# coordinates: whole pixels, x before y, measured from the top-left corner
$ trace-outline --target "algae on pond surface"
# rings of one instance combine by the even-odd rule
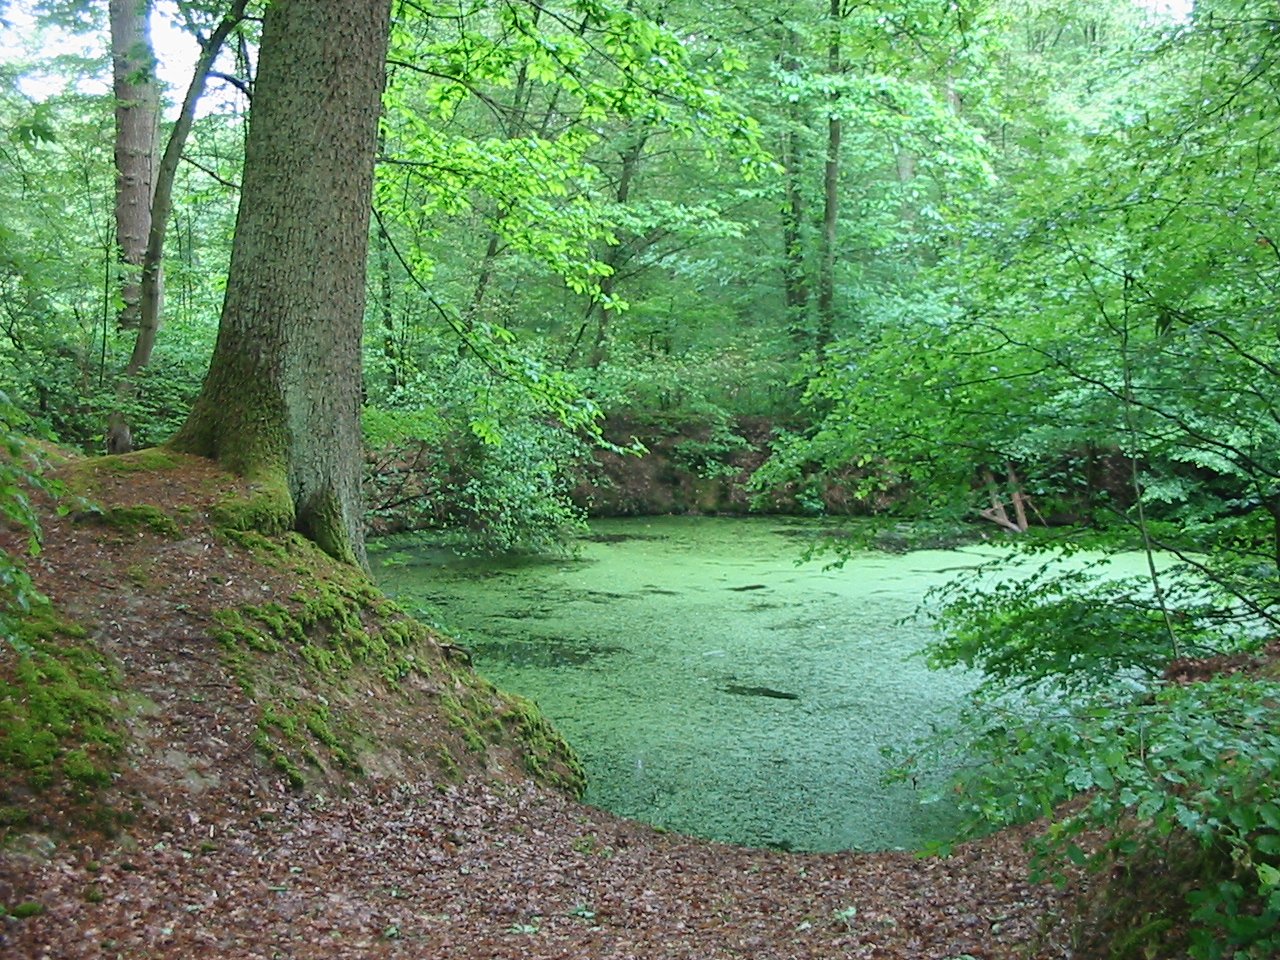
[[[399,540],[394,564],[383,552],[374,558],[380,581],[408,607],[422,606],[474,651],[477,668],[500,686],[535,700],[577,749],[589,774],[588,801],[627,816],[686,833],[738,843],[816,850],[910,848],[945,834],[955,814],[939,806],[920,806],[925,790],[883,785],[882,747],[903,744],[953,717],[974,680],[960,671],[930,672],[914,654],[928,638],[925,626],[897,622],[915,608],[926,590],[965,566],[990,558],[989,551],[930,551],[904,555],[864,554],[837,570],[823,571],[821,563],[795,564],[803,541],[821,530],[810,522],[771,519],[663,518],[596,522],[578,558],[509,560],[460,559],[428,545]]]
[[[840,569],[824,570],[821,562],[797,564],[805,539],[819,536],[822,526],[801,520],[674,517],[599,521],[575,558],[507,560],[460,559],[422,542],[402,539],[373,557],[377,577],[408,609],[420,608],[474,651],[477,669],[503,688],[535,700],[580,754],[588,775],[587,802],[669,829],[728,842],[814,851],[914,848],[946,835],[959,816],[944,804],[921,805],[936,784],[884,785],[882,748],[904,745],[953,719],[978,678],[961,670],[930,671],[916,654],[930,637],[925,624],[904,622],[930,588],[998,554],[994,548],[857,554]]]

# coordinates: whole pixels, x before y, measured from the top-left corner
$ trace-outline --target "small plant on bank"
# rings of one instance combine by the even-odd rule
[[[574,918],[579,919],[587,923],[593,923],[597,915],[595,910],[586,904],[578,904],[568,911],[567,915]]]
[[[677,443],[673,450],[674,462],[687,471],[707,480],[737,476],[743,469],[732,462],[734,456],[752,448],[751,442],[734,432],[723,420],[714,422],[706,439],[688,439]]]
[[[842,926],[847,932],[851,932],[854,928],[858,912],[856,906],[848,906],[833,912],[832,918],[835,923]]]

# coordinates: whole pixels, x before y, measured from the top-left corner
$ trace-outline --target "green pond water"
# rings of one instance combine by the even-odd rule
[[[777,845],[802,850],[914,848],[945,835],[957,816],[943,804],[922,805],[929,784],[884,786],[882,747],[905,744],[953,717],[977,678],[962,671],[930,672],[915,654],[929,638],[926,625],[898,622],[914,610],[928,589],[995,555],[996,548],[859,554],[840,569],[824,570],[820,561],[797,565],[797,558],[822,528],[811,522],[771,518],[679,518],[599,521],[575,558],[484,560],[459,558],[422,540],[384,541],[373,554],[374,572],[387,592],[473,649],[477,669],[500,686],[535,700],[577,750],[589,775],[587,801],[625,816],[681,832],[746,845]]]

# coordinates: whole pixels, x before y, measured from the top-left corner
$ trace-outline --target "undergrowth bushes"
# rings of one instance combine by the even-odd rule
[[[585,524],[585,514],[569,499],[581,467],[589,458],[595,418],[589,405],[566,414],[564,406],[577,403],[568,387],[557,387],[552,399],[532,394],[522,385],[499,377],[479,363],[454,359],[447,366],[419,376],[401,388],[372,398],[364,413],[365,438],[373,452],[367,478],[368,499],[375,528],[383,532],[431,528],[444,534],[458,552],[545,551],[564,547]]]
[[[38,491],[55,492],[56,485],[43,475],[43,464],[36,447],[24,434],[32,428],[29,419],[10,402],[6,394],[0,391],[0,522],[16,532],[21,545],[15,555],[0,544],[0,638],[10,643],[17,643],[16,626],[10,615],[13,611],[24,613],[43,600],[22,565],[21,555],[34,556],[39,553],[41,541],[39,519],[31,500],[32,494]]]
[[[1162,571],[1157,579],[1104,577],[1059,559],[993,583],[990,569],[945,590],[934,613],[942,633],[925,654],[934,666],[964,665],[981,669],[985,678],[957,725],[899,757],[898,776],[948,763],[956,769],[947,794],[969,814],[964,837],[1041,817],[1048,819],[1034,850],[1037,874],[1064,882],[1073,867],[1092,873],[1094,894],[1084,899],[1076,933],[1080,955],[1119,958],[1190,956],[1203,960],[1274,957],[1280,950],[1280,692],[1273,646],[1264,646],[1275,627],[1239,594],[1239,579],[1224,591],[1207,568]],[[1266,575],[1256,585],[1255,597],[1272,589]]]

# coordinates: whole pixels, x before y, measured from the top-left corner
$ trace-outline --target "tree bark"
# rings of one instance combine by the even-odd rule
[[[1272,558],[1278,569],[1280,569],[1280,495],[1274,494],[1263,498],[1263,505],[1272,519]]]
[[[808,310],[809,296],[802,235],[802,226],[805,213],[800,184],[800,173],[803,161],[798,132],[789,129],[783,136],[782,162],[784,169],[786,199],[782,212],[783,266],[784,293],[788,327],[793,338],[802,341],[808,337]]]
[[[602,302],[592,301],[588,306],[587,321],[593,308],[598,308],[599,322],[587,365],[593,368],[599,367],[607,357],[609,340],[610,312],[608,301],[613,297],[618,281],[618,272],[627,259],[628,243],[625,238],[619,238],[619,242],[609,248],[604,261],[610,269],[609,273],[601,278],[600,287]],[[621,207],[628,203],[644,150],[650,136],[650,131],[647,126],[641,128],[634,136],[634,140],[621,151],[621,168],[614,198],[617,205]]]
[[[390,241],[380,218],[376,234],[377,268],[379,286],[377,307],[381,322],[382,352],[387,371],[388,388],[394,392],[406,382],[404,369],[405,353],[401,331],[398,327],[395,312],[391,270]]]
[[[809,305],[809,291],[802,231],[805,213],[801,184],[805,159],[802,142],[802,123],[794,104],[789,104],[786,113],[786,127],[783,132],[780,158],[783,168],[785,202],[782,209],[783,277],[787,325],[792,338],[800,345],[807,344],[810,334],[808,313]],[[800,65],[792,49],[799,43],[794,30],[787,30],[786,49],[780,58],[780,65],[785,71],[799,72]]]
[[[821,355],[834,339],[835,317],[835,272],[839,209],[839,180],[842,128],[841,118],[838,111],[838,93],[832,92],[828,119],[828,138],[824,172],[824,211],[820,269],[819,268],[817,352]],[[841,0],[831,0],[829,13],[830,19],[830,37],[828,47],[828,72],[833,78],[841,73]]]
[[[243,21],[248,0],[233,0],[227,13],[204,43],[180,112],[168,140],[156,174],[149,228],[142,266],[139,334],[125,376],[132,377],[148,364],[162,320],[163,296],[163,251],[172,205],[172,193],[178,165],[195,119],[196,106],[203,92],[214,61],[232,30]]]
[[[159,92],[155,74],[155,60],[149,32],[150,0],[110,0],[109,8],[115,111],[115,141],[116,195],[115,210],[116,242],[125,273],[121,288],[122,305],[116,316],[120,329],[135,329],[139,326],[141,306],[140,275],[150,229],[155,166],[158,153]]]
[[[163,251],[172,204],[172,192],[179,162],[194,121],[196,105],[201,97],[212,65],[230,32],[243,20],[247,0],[233,0],[228,12],[205,41],[180,112],[167,141],[163,156],[159,156],[158,122],[159,116],[158,93],[153,77],[152,131],[147,161],[149,172],[145,216],[141,247],[133,253],[140,273],[125,289],[124,310],[129,314],[127,323],[122,311],[120,326],[138,330],[131,355],[117,385],[117,407],[108,418],[107,451],[113,454],[129,452],[134,446],[129,422],[122,408],[136,395],[135,381],[141,370],[149,364],[163,317]],[[129,8],[135,0],[111,0],[113,50],[117,43],[116,7]],[[154,67],[154,56],[144,21],[145,52],[148,60]],[[117,121],[117,166],[120,162],[121,124]],[[149,16],[150,0],[141,0],[142,17]],[[120,30],[137,30],[122,17]],[[117,78],[117,101],[121,97]],[[117,208],[118,232],[121,217]]]
[[[337,558],[363,565],[361,398],[361,343],[373,165],[389,28],[390,0],[275,0],[266,10],[227,291],[210,370],[188,420],[171,443],[176,448],[208,456],[270,489],[284,485],[292,508],[292,526]]]
[[[577,354],[593,318],[600,315],[586,361],[587,367],[596,368],[607,359],[610,320],[607,302],[613,297],[619,278],[618,273],[628,260],[644,242],[642,238],[631,236],[620,238],[604,252],[603,261],[610,271],[599,280],[600,297],[589,300],[575,336],[563,361],[565,368],[571,363]],[[621,165],[613,197],[615,203],[621,207],[629,201],[634,181],[639,170],[644,151],[653,130],[647,124],[632,135],[633,139],[619,150]]]
[[[151,0],[109,0],[109,13],[115,116],[114,162],[116,171],[115,216],[117,258],[124,272],[119,286],[120,306],[115,319],[120,330],[138,330],[141,326],[143,292],[141,278],[151,220],[151,209],[158,144],[159,94],[149,27]],[[106,431],[107,453],[124,453],[132,449],[133,441],[127,418],[119,408],[110,414]]]
[[[562,88],[556,87],[552,92],[536,124],[531,121],[530,116],[535,85],[530,81],[528,60],[522,62],[517,74],[510,107],[500,121],[500,128],[505,139],[514,140],[521,136],[534,135],[540,139],[548,137],[559,106]],[[458,346],[459,356],[464,355],[472,348],[466,338],[480,317],[486,295],[497,266],[498,257],[503,247],[499,224],[509,211],[505,205],[499,205],[495,213],[485,251],[482,257],[472,298],[464,315],[461,341]],[[579,37],[584,36],[592,18],[588,15],[583,17],[576,31]],[[536,29],[542,14],[541,8],[534,8],[530,24]]]

